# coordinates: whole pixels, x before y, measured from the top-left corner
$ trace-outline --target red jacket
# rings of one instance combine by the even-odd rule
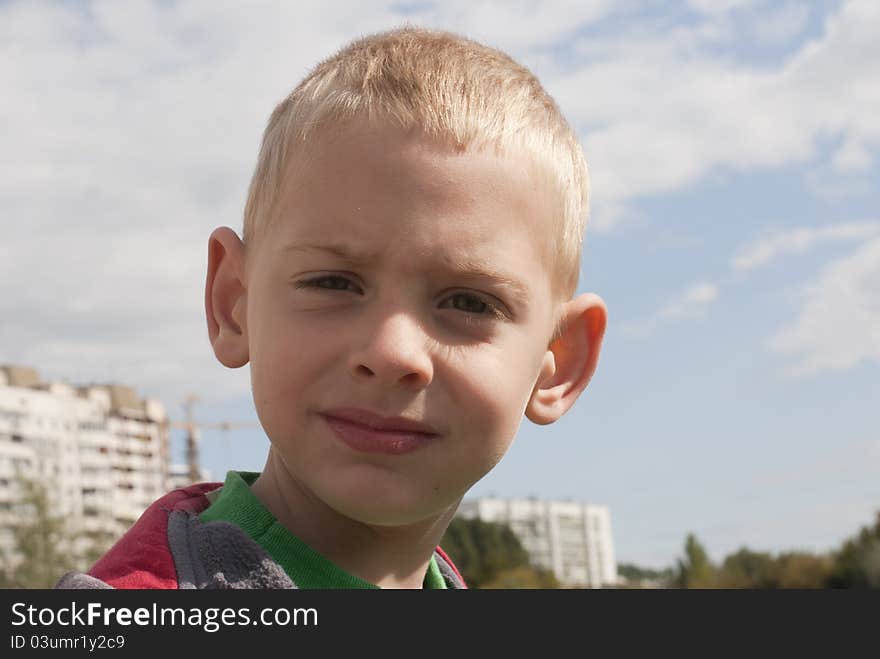
[[[181,588],[287,588],[296,587],[275,561],[265,561],[265,552],[236,526],[223,522],[201,523],[196,516],[208,507],[209,503],[206,493],[221,487],[222,483],[201,483],[172,491],[154,502],[116,544],[85,574],[72,572],[63,576],[56,588],[174,589]],[[466,588],[463,578],[448,556],[438,546],[434,556],[449,587]],[[233,548],[237,556],[216,558],[216,552],[200,551],[210,544],[212,536],[223,536],[223,546]],[[209,553],[215,560],[207,561],[201,557]]]
[[[210,502],[204,494],[222,486],[222,482],[210,483],[200,483],[172,491],[151,504],[137,521],[87,573],[115,588],[124,589],[178,589],[178,575],[169,545],[167,532],[169,513],[179,510],[198,514],[207,508]]]

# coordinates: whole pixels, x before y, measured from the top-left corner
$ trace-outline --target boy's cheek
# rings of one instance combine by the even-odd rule
[[[478,397],[497,410],[499,414],[508,414],[520,407],[524,408],[534,386],[534,370],[531,366],[531,360],[525,358],[525,352],[520,348],[512,348],[499,359],[479,365],[470,365],[471,371],[480,375],[474,381],[471,396]]]
[[[513,386],[509,383],[503,384],[496,386],[490,386],[481,390],[471,390],[469,395],[464,396],[459,407],[459,423],[464,425],[463,431],[471,435],[472,441],[482,443],[482,461],[487,464],[485,471],[491,469],[506,453],[520,427],[531,390]]]

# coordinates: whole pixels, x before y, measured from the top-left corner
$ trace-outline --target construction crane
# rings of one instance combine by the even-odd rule
[[[169,424],[171,428],[177,428],[186,430],[186,457],[188,468],[188,477],[193,484],[202,480],[199,462],[199,448],[198,444],[201,429],[216,429],[226,431],[236,428],[258,428],[259,424],[251,422],[220,422],[212,423],[196,422],[193,417],[193,406],[201,400],[194,394],[188,394],[181,404],[185,412],[185,421],[170,420]]]

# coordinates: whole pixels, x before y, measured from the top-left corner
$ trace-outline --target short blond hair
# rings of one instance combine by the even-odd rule
[[[461,150],[486,145],[524,150],[550,177],[561,197],[562,218],[551,230],[548,248],[555,294],[570,298],[577,288],[583,236],[589,200],[589,178],[579,139],[533,73],[502,52],[453,33],[409,26],[360,38],[317,65],[274,110],[266,128],[245,207],[243,237],[245,243],[255,240],[273,214],[292,155],[305,155],[310,136],[354,118],[391,119],[403,129],[418,127],[428,135]]]

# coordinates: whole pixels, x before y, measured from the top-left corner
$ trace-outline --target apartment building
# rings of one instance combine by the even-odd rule
[[[546,501],[535,499],[507,499],[488,497],[464,501],[457,514],[465,518],[478,518],[484,521],[508,524],[528,553],[533,564],[552,571],[558,581],[565,586],[596,588],[615,585],[618,580],[614,554],[609,511],[607,507],[567,501]]]
[[[139,398],[132,388],[122,385],[99,385],[73,386],[64,382],[43,382],[35,369],[16,366],[0,366],[0,551],[10,549],[13,527],[22,522],[21,479],[36,480],[44,485],[54,511],[65,518],[74,530],[118,537],[136,520],[148,505],[165,491],[168,479],[169,425],[165,409],[159,401]]]

